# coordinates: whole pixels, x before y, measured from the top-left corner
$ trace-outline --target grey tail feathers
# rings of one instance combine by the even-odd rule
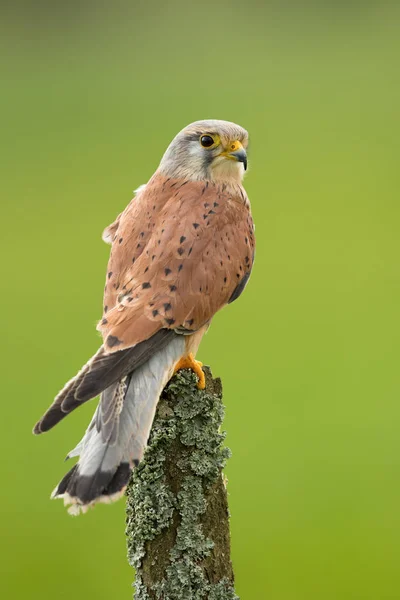
[[[39,434],[49,430],[70,413],[85,402],[95,397],[125,376],[142,365],[157,351],[165,347],[176,335],[173,330],[162,329],[148,339],[130,348],[113,353],[107,354],[102,346],[74,378],[69,381],[59,393],[52,404],[40,420],[36,423],[33,432]]]
[[[185,343],[184,336],[173,333],[167,341],[141,364],[109,385],[101,394],[100,401],[92,420],[82,440],[69,454],[67,458],[80,455],[79,461],[65,476],[53,492],[52,497],[63,498],[65,505],[71,505],[69,512],[76,515],[98,502],[111,502],[117,499],[123,494],[130,477],[131,469],[138,464],[142,457],[148,439],[160,393],[172,375],[174,366],[184,353]]]

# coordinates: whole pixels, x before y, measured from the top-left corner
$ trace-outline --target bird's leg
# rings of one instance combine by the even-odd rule
[[[204,373],[202,369],[203,363],[196,360],[191,352],[186,356],[181,358],[175,366],[174,371],[174,375],[178,371],[182,369],[191,369],[198,376],[199,380],[196,386],[200,389],[204,389],[206,384],[205,381],[205,377]]]

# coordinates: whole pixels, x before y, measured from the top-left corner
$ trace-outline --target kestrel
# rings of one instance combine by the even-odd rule
[[[249,201],[241,183],[247,166],[248,132],[234,123],[216,120],[194,122],[178,133],[167,149],[157,170],[146,185],[141,186],[127,207],[103,233],[103,240],[111,245],[104,296],[103,316],[97,327],[104,339],[101,347],[76,376],[67,383],[33,430],[37,434],[48,431],[74,409],[98,395],[100,400],[92,420],[83,438],[67,457],[79,456],[79,462],[65,475],[51,496],[62,499],[74,515],[99,502],[110,502],[119,498],[125,490],[133,467],[138,465],[147,443],[160,393],[173,374],[181,368],[191,368],[198,375],[198,388],[204,388],[205,380],[201,365],[195,358],[198,347],[216,312],[239,297],[247,284],[253,264],[255,248],[254,230]]]

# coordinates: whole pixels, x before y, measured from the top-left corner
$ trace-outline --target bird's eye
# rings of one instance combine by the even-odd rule
[[[203,147],[207,148],[211,147],[214,143],[214,138],[209,135],[202,135],[200,139],[200,142]]]

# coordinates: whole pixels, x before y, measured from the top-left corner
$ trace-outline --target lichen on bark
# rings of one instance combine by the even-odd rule
[[[223,444],[226,435],[220,429],[224,414],[221,381],[213,378],[209,369],[205,367],[206,389],[198,391],[194,374],[187,370],[181,371],[171,379],[161,396],[144,458],[133,474],[127,492],[127,524],[126,528],[129,562],[136,569],[135,600],[238,600],[233,588],[234,578],[230,557],[229,515],[226,490],[222,470],[231,453]]]

